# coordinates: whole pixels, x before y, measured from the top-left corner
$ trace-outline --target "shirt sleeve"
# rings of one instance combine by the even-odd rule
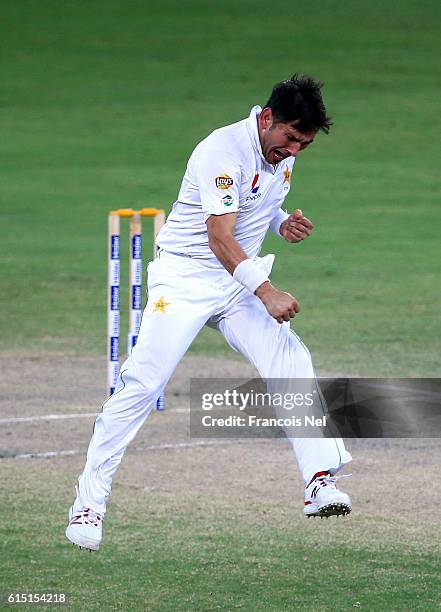
[[[281,209],[279,209],[275,214],[271,220],[269,227],[274,233],[280,237],[281,237],[280,233],[279,232],[281,224],[289,217],[289,214]]]
[[[212,215],[221,215],[238,211],[239,203],[239,195],[241,179],[241,169],[239,164],[232,154],[223,150],[207,150],[200,157],[196,167],[197,181],[199,189],[202,208],[203,212],[204,222]]]

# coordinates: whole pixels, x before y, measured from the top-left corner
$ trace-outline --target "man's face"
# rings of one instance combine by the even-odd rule
[[[301,132],[295,128],[296,122],[289,123],[275,122],[271,109],[265,107],[262,111],[258,119],[259,136],[263,154],[266,160],[271,164],[277,164],[288,157],[295,156],[313,142],[317,131]]]

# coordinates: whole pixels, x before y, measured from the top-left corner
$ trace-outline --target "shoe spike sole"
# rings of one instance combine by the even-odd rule
[[[76,547],[81,550],[87,551],[91,553],[96,552],[95,550],[85,547],[78,545],[72,542],[72,544],[75,548]]]
[[[347,515],[351,512],[351,508],[345,504],[331,504],[321,509],[319,513],[306,515],[308,518],[313,517],[328,518],[331,516],[337,516],[335,517],[343,516],[343,517]]]

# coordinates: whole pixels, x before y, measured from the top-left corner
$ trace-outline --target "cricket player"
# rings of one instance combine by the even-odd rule
[[[218,329],[232,348],[245,356],[256,368],[263,379],[315,379],[309,351],[290,327],[289,321],[299,312],[299,304],[295,297],[273,285],[269,279],[274,256],[258,257],[263,242],[269,229],[288,243],[295,244],[309,237],[314,225],[298,210],[290,215],[281,208],[290,189],[293,167],[297,156],[313,143],[319,131],[328,133],[331,125],[321,94],[321,84],[307,76],[295,75],[290,79],[277,84],[263,108],[255,105],[246,119],[216,130],[196,146],[188,162],[177,200],[157,239],[158,256],[148,267],[148,300],[143,316],[137,344],[121,368],[115,392],[104,404],[102,412],[96,420],[84,470],[79,478],[76,498],[70,510],[66,536],[73,544],[92,550],[98,550],[102,539],[102,525],[113,477],[128,446],[151,412],[177,365],[202,327],[207,324]],[[348,495],[337,489],[335,473],[352,459],[340,438],[294,438],[289,438],[305,483],[304,512],[306,516],[330,516],[350,513],[351,505]]]

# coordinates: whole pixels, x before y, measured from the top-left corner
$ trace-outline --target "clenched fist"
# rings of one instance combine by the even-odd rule
[[[300,306],[296,298],[286,292],[277,289],[271,285],[269,281],[266,281],[256,289],[255,294],[262,302],[271,316],[277,320],[280,324],[293,318],[300,310]]]
[[[296,211],[292,214],[281,224],[279,232],[285,240],[291,243],[296,243],[302,241],[310,235],[313,228],[313,225],[310,220],[305,217],[300,209],[296,209]]]

